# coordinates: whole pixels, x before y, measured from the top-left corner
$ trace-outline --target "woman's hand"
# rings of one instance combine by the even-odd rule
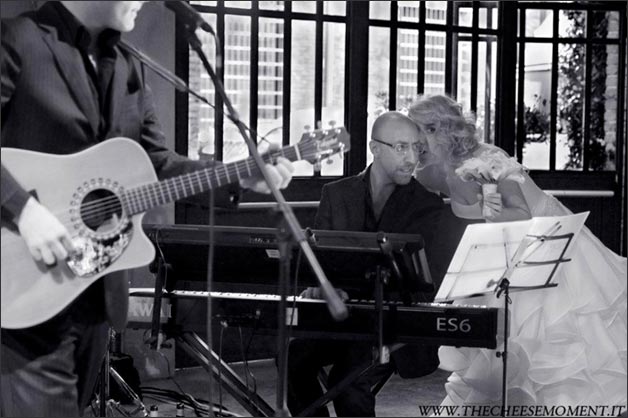
[[[477,195],[480,205],[483,209],[482,213],[485,220],[492,222],[498,220],[502,213],[503,209],[503,204],[502,197],[501,193],[487,193],[486,195],[480,194]]]
[[[478,195],[481,206],[487,208],[487,215],[483,218],[490,222],[507,222],[523,220],[532,218],[531,212],[521,191],[520,185],[516,182],[511,180],[505,180],[498,183],[498,192],[494,193],[487,193],[486,196]]]

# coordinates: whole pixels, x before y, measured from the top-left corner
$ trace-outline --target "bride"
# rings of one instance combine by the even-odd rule
[[[580,406],[627,405],[627,325],[626,260],[605,247],[585,226],[575,242],[570,262],[563,265],[556,278],[559,287],[511,294],[511,314],[508,362],[508,402],[512,405]],[[465,118],[460,105],[447,96],[437,95],[419,98],[410,106],[409,115],[426,133],[429,150],[423,153],[416,177],[426,188],[450,196],[452,210],[456,216],[468,219],[484,219],[495,222],[521,220],[536,216],[566,215],[572,213],[555,198],[545,193],[524,173],[524,183],[507,180],[499,181],[497,193],[489,194],[483,200],[478,183],[463,181],[454,171],[466,160],[486,152],[504,152],[498,147],[478,142],[473,121]],[[439,350],[440,368],[452,372],[445,386],[447,395],[442,405],[475,405],[498,404],[501,400],[502,362],[495,350],[472,348],[443,347]],[[482,301],[477,298],[455,301],[461,304],[482,304],[502,307],[503,302],[487,295]]]

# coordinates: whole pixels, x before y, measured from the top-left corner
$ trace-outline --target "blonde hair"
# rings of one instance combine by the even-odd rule
[[[447,152],[448,163],[455,165],[459,163],[476,150],[480,145],[476,132],[475,119],[473,115],[465,115],[462,110],[462,106],[451,98],[445,95],[422,95],[417,97],[410,106],[408,115],[417,125],[422,126],[426,124],[434,123],[437,125],[437,129],[445,134],[438,137],[444,139],[444,145]]]

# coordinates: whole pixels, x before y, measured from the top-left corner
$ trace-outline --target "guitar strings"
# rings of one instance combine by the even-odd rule
[[[178,191],[181,190],[182,194],[186,194],[188,185],[192,191],[192,194],[197,194],[194,190],[195,187],[201,190],[203,185],[209,183],[211,188],[211,180],[205,181],[199,177],[198,172],[193,172],[169,179],[163,181],[159,183],[137,187],[126,192],[126,197],[132,201],[127,203],[126,207],[132,206],[136,204],[140,207],[144,204],[152,205],[153,199],[156,203],[155,207],[164,204],[171,200],[173,194],[178,197]],[[79,212],[83,220],[93,219],[93,216],[102,216],[117,212],[123,206],[122,202],[124,199],[116,195],[94,200],[85,204]],[[243,160],[227,165],[214,169],[215,176],[219,176],[222,167],[223,176],[230,172],[232,166],[236,168],[235,175],[239,178],[236,173],[248,164]],[[270,154],[272,156],[286,155],[281,151]],[[176,181],[178,178],[182,184],[182,188],[178,188]],[[303,155],[310,153],[305,146],[304,147]],[[168,198],[164,200],[165,192],[169,194]],[[187,177],[187,183],[184,183],[183,177]],[[135,198],[131,194],[136,193]],[[175,189],[170,189],[172,185]],[[136,197],[138,201],[133,201]],[[73,214],[70,214],[70,220]]]
[[[207,183],[213,188],[212,180],[200,178],[197,172],[188,173],[165,180],[161,182],[138,186],[125,192],[128,198],[133,193],[135,193],[138,205],[142,203],[147,203],[152,205],[152,200],[158,202],[157,206],[168,202],[160,203],[159,195],[164,196],[166,191],[169,195],[170,200],[174,194],[178,197],[178,191],[182,191],[183,194],[187,193],[187,187],[189,186],[193,194],[200,193],[194,191],[194,187],[201,189]],[[81,213],[88,216],[90,213],[99,212],[106,208],[102,203],[109,202],[115,207],[117,202],[121,200],[119,196],[116,195],[94,200],[83,205]],[[244,160],[221,166],[213,170],[216,177],[225,176],[229,177],[230,169],[232,166],[236,168],[234,175],[239,178],[237,172],[241,171],[243,167],[248,165]],[[271,153],[271,156],[275,156],[284,155],[282,151]],[[305,146],[302,155],[308,155],[310,151],[309,152]],[[181,182],[182,186],[176,184],[177,178]],[[213,169],[209,167],[202,171],[209,171]],[[96,210],[91,212],[85,208]],[[253,170],[257,173],[256,167]],[[187,181],[183,179],[187,176]]]
[[[161,182],[152,184],[153,190],[149,189],[150,185],[139,186],[124,193],[124,196],[129,197],[131,193],[139,193],[138,197],[140,200],[136,202],[137,206],[141,207],[146,203],[152,206],[152,200],[158,203],[153,206],[160,206],[169,202],[167,200],[160,204],[159,196],[164,196],[164,185],[170,197],[170,201],[177,190],[176,179],[180,179],[183,186],[182,190],[183,194],[187,194],[186,185],[190,186],[194,193],[194,185],[201,190],[203,185],[208,183],[211,189],[213,186],[209,178],[206,183],[197,175],[198,171],[167,179]],[[114,195],[88,202],[79,209],[77,214],[73,214],[68,210],[56,214],[61,222],[66,226],[70,226],[73,224],[72,217],[79,217],[84,221],[89,220],[93,220],[116,213],[120,209],[128,208],[130,204],[123,205],[124,199],[117,195]],[[230,167],[235,167],[236,177],[241,178],[237,174],[241,169],[248,166],[247,160],[241,160],[236,162],[221,166],[213,170],[215,175],[219,176],[222,167],[223,175],[227,176],[230,171]],[[318,148],[315,143],[309,142],[301,145],[303,145],[301,152],[302,158]],[[264,155],[272,157],[285,156],[283,149]],[[183,184],[183,177],[188,177],[188,182]],[[168,182],[172,182],[174,187],[172,191]],[[200,171],[209,171],[213,169],[210,167]],[[256,167],[252,169],[257,171]],[[312,150],[308,150],[309,146]]]
[[[116,212],[103,212],[104,210],[123,207],[122,203],[118,203],[122,200],[119,196],[116,195],[94,200],[83,205],[79,213],[83,220],[90,219],[94,216],[108,215]],[[319,150],[314,141],[308,141],[295,144],[295,145],[269,152],[262,157],[274,157],[281,156],[285,157],[284,150],[291,148],[299,150],[302,147],[301,153],[302,157],[309,154],[307,147],[314,146],[314,150]],[[194,185],[198,187],[199,183],[193,183],[198,180],[202,186],[204,181],[201,179],[192,180],[191,177],[194,173],[198,176],[198,171],[180,176],[165,180],[163,182],[157,183],[161,193],[163,195],[162,185],[166,184],[166,190],[170,196],[170,200],[173,200],[168,181],[172,181],[174,186],[174,192],[177,193],[176,179],[187,176],[194,195]],[[168,202],[160,203],[159,196],[153,188],[153,191],[147,189],[146,186],[139,186],[132,190],[139,190],[141,203],[145,202],[141,188],[145,187],[149,205],[152,205],[151,198],[154,197],[157,203],[155,206],[163,205]],[[242,164],[249,166],[247,162],[250,158],[243,160],[234,163],[223,165],[223,172],[228,176],[230,166],[235,166],[236,176],[240,179],[237,175]],[[74,215],[69,210],[59,213],[55,213],[64,224],[71,220]],[[322,138],[315,138],[319,141],[323,141],[336,136],[338,131],[334,128],[331,128],[332,134],[324,133]],[[261,136],[255,132],[255,136],[262,140],[271,143],[263,136]],[[218,176],[220,167],[214,170]],[[186,194],[185,184],[183,184],[183,193]],[[102,204],[105,202],[110,205],[108,208]],[[210,188],[212,188],[211,180],[208,179]],[[250,129],[248,130],[253,133]]]

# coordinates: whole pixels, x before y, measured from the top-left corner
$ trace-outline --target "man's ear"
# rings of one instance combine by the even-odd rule
[[[374,157],[378,156],[380,149],[379,145],[374,141],[370,140],[372,141],[369,141],[369,148]]]

